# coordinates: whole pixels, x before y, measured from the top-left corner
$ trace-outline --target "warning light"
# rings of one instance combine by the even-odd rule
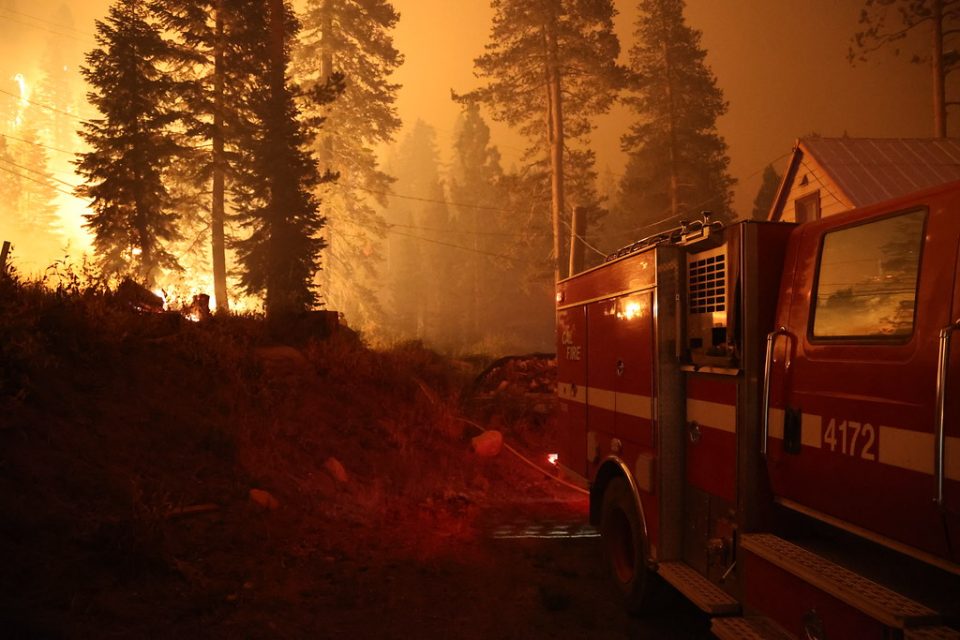
[[[550,464],[553,465],[557,465],[558,463],[559,455],[555,453],[552,453],[547,455],[547,459]]]

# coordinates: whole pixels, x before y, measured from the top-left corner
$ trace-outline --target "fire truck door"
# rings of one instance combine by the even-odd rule
[[[791,253],[797,257],[789,303],[778,311],[777,325],[784,329],[771,337],[774,357],[771,366],[767,461],[774,494],[783,505],[883,539],[892,540],[941,557],[950,557],[943,516],[934,499],[935,372],[938,355],[938,337],[951,312],[944,292],[952,289],[956,256],[956,230],[937,227],[957,224],[931,215],[924,206],[885,216],[835,222],[828,219],[807,227],[791,239]],[[953,397],[960,396],[960,368],[954,366]],[[956,482],[949,481],[950,501],[956,507]],[[948,423],[955,437],[958,418]],[[951,409],[960,418],[960,404]]]
[[[586,365],[587,355],[586,308],[582,305],[558,311],[557,326],[559,340],[557,356],[558,360],[558,379],[557,388],[559,400],[558,431],[560,435],[558,463],[586,479],[588,473],[587,462],[586,426],[587,422],[587,376]]]

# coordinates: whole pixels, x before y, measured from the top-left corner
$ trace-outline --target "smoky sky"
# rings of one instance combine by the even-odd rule
[[[876,52],[869,62],[852,66],[846,56],[864,0],[722,0],[688,0],[686,14],[689,25],[701,31],[708,62],[730,106],[718,125],[729,146],[730,172],[739,180],[735,204],[740,215],[748,215],[764,165],[787,155],[797,137],[815,133],[827,136],[886,137],[923,137],[932,134],[931,82],[928,66],[908,63],[915,47],[921,54],[927,41],[926,33],[902,44],[904,52],[898,59],[889,51]],[[463,92],[478,86],[471,61],[482,52],[488,37],[492,13],[487,0],[393,0],[402,17],[394,39],[407,60],[395,79],[403,85],[397,105],[406,128],[421,119],[436,127],[441,157],[449,158],[450,136],[459,108],[450,100],[450,89]],[[65,58],[79,63],[81,53],[92,47],[93,20],[106,12],[107,1],[0,0],[0,87],[9,90],[15,73],[36,74],[49,47],[60,47]],[[599,173],[619,174],[625,162],[618,140],[633,117],[619,107],[599,121],[593,140]],[[519,161],[523,141],[504,127],[493,124],[494,142],[500,147],[506,168]],[[636,2],[615,2],[620,14],[616,20],[624,57],[631,43]]]

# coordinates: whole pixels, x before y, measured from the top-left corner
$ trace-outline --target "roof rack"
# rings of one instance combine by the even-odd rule
[[[702,211],[700,220],[686,221],[681,220],[680,225],[675,227],[644,238],[622,248],[606,256],[604,262],[610,262],[650,247],[662,244],[672,244],[680,246],[692,245],[708,239],[712,232],[722,230],[724,226],[721,221],[711,221],[712,211]]]

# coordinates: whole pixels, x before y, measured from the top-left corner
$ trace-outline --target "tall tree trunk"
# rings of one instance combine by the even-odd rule
[[[334,71],[333,64],[333,35],[332,0],[324,0],[321,7],[320,62],[320,74],[319,83],[324,84],[329,81]],[[319,138],[319,145],[317,158],[321,171],[329,169],[332,163],[333,155],[333,143],[332,136],[321,132]],[[332,290],[331,271],[328,264],[319,274],[322,287],[321,292],[327,305],[331,302],[326,296]],[[332,233],[336,222],[335,217],[328,220],[322,233],[327,243],[328,251],[332,250]]]
[[[554,282],[559,282],[561,270],[561,245],[560,222],[564,207],[564,139],[563,112],[558,38],[557,31],[557,17],[555,13],[549,16],[545,35],[548,60],[547,76],[549,119],[549,135],[551,178],[551,208],[554,266]]]
[[[275,135],[283,135],[279,122],[284,117],[283,94],[285,86],[285,70],[284,31],[285,13],[284,0],[270,0],[269,8],[270,31],[271,35],[270,58],[271,69],[269,74],[270,96],[272,103],[272,119],[276,120],[269,125],[266,134],[270,135],[269,127],[273,126]],[[289,306],[288,293],[285,289],[283,280],[277,272],[277,261],[279,257],[278,245],[282,211],[278,210],[278,188],[276,171],[271,171],[270,180],[270,201],[268,205],[269,224],[272,228],[267,241],[267,268],[265,309],[268,319]]]
[[[932,61],[934,118],[935,138],[945,138],[947,134],[946,121],[945,74],[943,60],[943,0],[933,0],[932,7],[933,37],[933,48]]]
[[[217,312],[225,312],[229,311],[225,250],[225,162],[223,117],[224,105],[224,29],[223,0],[218,0],[216,5],[214,55],[214,94],[213,153],[213,176],[211,221],[212,255],[215,301]]]
[[[669,118],[669,153],[670,173],[669,196],[671,217],[675,220],[680,217],[679,204],[678,147],[677,139],[676,110],[675,99],[673,89],[672,67],[668,43],[664,42],[662,46],[664,59],[666,84],[666,91],[668,100]]]

